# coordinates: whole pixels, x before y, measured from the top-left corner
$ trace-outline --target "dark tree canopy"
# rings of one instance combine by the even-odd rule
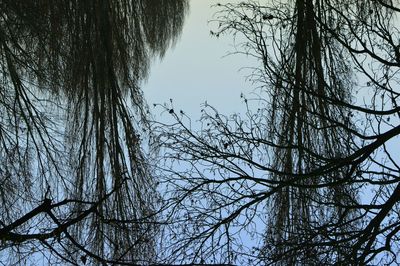
[[[76,1],[57,1],[5,0],[0,2],[0,60],[1,70],[0,93],[0,183],[0,236],[1,260],[8,263],[23,263],[25,259],[36,259],[29,254],[41,251],[51,264],[60,260],[74,264],[90,263],[97,265],[103,262],[122,263],[143,263],[155,259],[155,213],[158,197],[154,180],[141,146],[141,134],[148,129],[147,108],[138,85],[146,77],[152,56],[161,56],[180,33],[187,8],[187,0],[110,1],[106,0]]]

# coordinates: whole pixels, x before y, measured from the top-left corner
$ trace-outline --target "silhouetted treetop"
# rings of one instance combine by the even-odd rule
[[[233,53],[241,54],[256,60],[259,65],[250,67],[249,78],[259,90],[250,97],[242,96],[246,109],[244,113],[227,116],[219,112],[218,108],[205,104],[197,129],[191,119],[184,114],[169,112],[175,120],[170,125],[158,124],[154,129],[159,135],[164,154],[165,169],[160,174],[168,189],[170,225],[165,233],[172,239],[170,259],[186,261],[214,261],[252,265],[383,265],[399,264],[399,183],[400,163],[393,144],[399,141],[399,36],[399,1],[290,0],[286,1],[249,1],[219,4],[214,20],[216,27],[211,33],[218,37],[224,34],[234,35]],[[173,108],[172,104],[163,106],[166,113]]]
[[[47,261],[54,263],[61,261],[76,264],[80,257],[88,264],[111,263],[147,263],[155,259],[156,211],[158,196],[152,173],[141,145],[142,141],[140,136],[147,128],[147,107],[139,87],[139,81],[147,77],[152,56],[163,56],[168,47],[176,40],[182,28],[188,5],[187,0],[162,0],[116,1],[102,0],[80,1],[69,0],[57,1],[6,0],[0,2],[0,72],[0,182],[4,185],[0,190],[0,229],[1,249],[10,256],[8,262],[15,262],[20,254],[12,249],[17,245],[27,248],[29,254],[39,251],[52,255]]]

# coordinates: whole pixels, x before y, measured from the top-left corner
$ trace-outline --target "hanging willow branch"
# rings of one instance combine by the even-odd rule
[[[0,2],[0,60],[2,77],[0,107],[2,115],[0,126],[0,179],[4,185],[1,190],[1,227],[11,223],[23,213],[28,213],[40,204],[46,197],[56,202],[65,199],[73,200],[58,208],[55,214],[27,221],[14,229],[27,234],[32,230],[51,230],[52,224],[82,217],[64,229],[59,237],[64,238],[65,242],[57,242],[50,250],[59,258],[75,261],[81,256],[92,258],[93,263],[110,260],[124,262],[143,262],[155,259],[156,210],[157,200],[156,186],[141,146],[141,134],[147,130],[147,107],[138,84],[148,73],[150,60],[154,55],[162,56],[181,30],[187,7],[186,0],[109,1],[105,0],[81,1],[5,1]],[[94,207],[85,216],[79,216],[89,201]],[[49,239],[41,239],[44,247],[49,250]],[[6,246],[13,246],[12,239],[6,238]]]

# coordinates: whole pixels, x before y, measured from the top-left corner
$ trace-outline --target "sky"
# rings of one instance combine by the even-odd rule
[[[251,60],[241,55],[226,55],[234,50],[232,36],[223,36],[218,38],[211,36],[210,32],[215,26],[210,21],[213,15],[218,9],[214,5],[218,2],[229,2],[225,0],[219,1],[213,0],[190,0],[190,11],[187,16],[181,37],[176,42],[175,46],[168,50],[162,60],[156,59],[152,64],[148,80],[143,83],[142,88],[146,99],[149,105],[167,103],[172,98],[175,110],[182,110],[193,118],[200,118],[201,105],[205,102],[215,107],[224,114],[230,114],[238,111],[244,107],[240,98],[241,93],[249,93],[252,89],[252,85],[245,81],[246,71],[239,69],[252,65]],[[151,109],[154,117],[159,117],[161,109]]]
[[[245,108],[243,101],[240,97],[241,93],[248,94],[252,92],[254,86],[246,80],[247,71],[241,68],[254,66],[255,61],[242,55],[227,55],[234,50],[234,41],[232,36],[226,35],[218,38],[211,36],[210,30],[215,30],[216,24],[212,24],[213,15],[219,9],[214,5],[218,3],[239,2],[239,0],[190,0],[190,10],[187,16],[182,33],[174,46],[166,52],[164,58],[155,60],[151,66],[148,80],[142,84],[142,89],[153,116],[158,121],[171,122],[169,113],[162,113],[162,108],[153,108],[153,104],[169,103],[172,98],[174,110],[182,110],[193,120],[200,119],[202,106],[205,102],[217,108],[220,113],[227,115],[239,112],[244,112]],[[257,245],[249,237],[244,235],[241,240],[249,246]],[[264,228],[260,223],[260,231]]]

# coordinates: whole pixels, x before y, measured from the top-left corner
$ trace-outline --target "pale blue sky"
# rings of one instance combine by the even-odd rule
[[[240,67],[251,66],[250,60],[243,56],[233,55],[224,57],[228,52],[233,51],[233,41],[232,36],[225,36],[218,38],[210,36],[210,31],[215,25],[208,23],[217,9],[210,7],[218,2],[233,2],[225,0],[220,1],[214,0],[190,0],[190,11],[186,19],[185,25],[181,36],[174,47],[168,50],[165,56],[161,61],[157,59],[153,62],[148,80],[141,86],[150,107],[154,103],[166,103],[172,97],[175,109],[181,109],[194,118],[200,118],[200,105],[206,101],[217,108],[223,113],[228,114],[239,111],[243,106],[240,96],[241,92],[246,93],[251,91],[252,86],[249,82],[245,82],[245,71],[239,71]],[[153,114],[157,117],[160,109],[152,110]]]

